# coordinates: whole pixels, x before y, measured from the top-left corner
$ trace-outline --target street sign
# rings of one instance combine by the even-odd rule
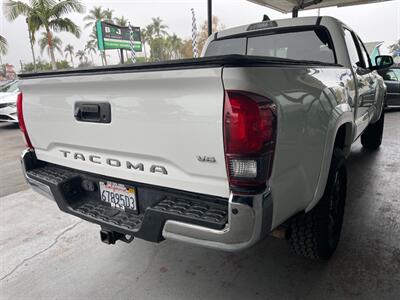
[[[122,49],[131,50],[130,30],[129,27],[124,27],[118,26],[114,24],[102,21],[97,21],[96,26],[98,45],[98,50],[103,51],[109,49]],[[142,45],[141,38],[140,27],[136,27],[132,26],[132,32],[134,49],[137,53],[142,51]]]

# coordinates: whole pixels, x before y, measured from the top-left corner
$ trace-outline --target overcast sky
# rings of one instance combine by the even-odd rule
[[[160,17],[169,28],[169,32],[174,32],[183,39],[191,36],[191,8],[195,9],[198,23],[202,23],[206,18],[206,0],[127,0],[107,1],[83,0],[88,12],[92,7],[100,5],[104,8],[114,9],[114,16],[123,16],[131,21],[133,25],[143,27],[150,23],[152,17]],[[341,20],[356,31],[365,42],[378,41],[386,41],[385,45],[400,39],[400,0],[396,0],[388,2],[341,8],[329,8],[321,9],[321,15],[333,16]],[[242,0],[213,0],[213,14],[217,16],[225,26],[229,27],[261,21],[263,14],[268,14],[271,19],[290,18],[291,14],[282,14],[273,10]],[[25,19],[21,17],[11,23],[5,20],[0,6],[0,34],[7,38],[9,46],[8,54],[3,58],[3,62],[12,63],[18,70],[21,62],[32,62]],[[71,14],[69,17],[82,27],[82,35],[80,40],[67,33],[57,34],[63,40],[63,47],[70,42],[74,46],[76,51],[82,49],[90,33],[90,29],[83,30],[83,15]],[[300,12],[300,16],[317,15],[317,10]],[[117,63],[116,50],[110,51],[111,61]],[[36,56],[40,55],[40,51],[36,45]],[[42,57],[49,60],[45,52]],[[57,59],[61,58],[61,54],[56,54]],[[100,59],[96,58],[96,62],[100,64]]]

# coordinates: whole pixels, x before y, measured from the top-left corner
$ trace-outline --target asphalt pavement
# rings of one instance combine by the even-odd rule
[[[18,125],[0,122],[0,197],[27,189],[28,187],[22,174],[19,159],[21,153],[25,147],[25,143],[22,134],[19,129]]]
[[[18,129],[0,127],[0,142],[1,163],[0,170],[1,194],[6,196],[0,198],[0,299],[218,299],[400,299],[400,111],[387,113],[383,145],[378,152],[366,152],[357,141],[348,160],[348,193],[342,238],[337,251],[329,262],[321,262],[304,259],[291,254],[284,240],[268,238],[251,249],[238,253],[227,253],[197,247],[168,240],[157,245],[137,239],[130,244],[119,242],[113,246],[102,244],[99,237],[99,227],[60,212],[55,203],[27,189],[19,169],[18,156],[23,147]]]

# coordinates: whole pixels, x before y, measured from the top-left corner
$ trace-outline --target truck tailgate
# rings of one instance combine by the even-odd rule
[[[224,89],[221,78],[222,67],[136,72],[107,73],[92,75],[82,75],[23,79],[20,86],[24,96],[23,108],[26,126],[38,159],[67,167],[142,183],[223,197],[229,197],[229,186],[225,167],[222,118],[223,114]],[[80,122],[74,118],[74,107],[76,102],[94,103],[105,102],[111,105],[111,123]],[[203,161],[197,157],[210,158]]]

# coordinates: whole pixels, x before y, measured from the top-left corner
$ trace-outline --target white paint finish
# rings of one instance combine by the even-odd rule
[[[78,76],[24,80],[20,83],[24,94],[24,110],[27,128],[39,159],[81,170],[148,184],[225,197],[230,196],[225,166],[222,127],[223,101],[224,96],[220,68],[190,70],[145,72],[88,76]],[[102,124],[78,122],[74,119],[74,105],[76,101],[97,102],[110,102],[112,110],[112,124]],[[124,166],[126,161],[144,164],[145,171],[128,170]],[[84,154],[85,161],[73,159],[71,154],[65,159],[60,149]],[[167,169],[168,175],[148,172],[151,165],[162,165]],[[216,157],[216,163],[202,163],[196,159],[197,154]],[[118,159],[122,163],[122,167],[112,167],[105,164],[106,158]],[[102,165],[87,161],[90,154],[99,155]]]
[[[373,72],[368,75],[374,82],[374,88],[367,91],[359,91],[358,86],[363,84],[356,83],[353,78],[357,75],[351,66],[343,32],[344,23],[332,17],[323,17],[320,24],[326,27],[330,32],[335,49],[337,63],[344,67],[316,69],[292,68],[257,68],[251,69],[225,68],[223,75],[224,84],[226,89],[240,89],[253,91],[270,97],[278,105],[278,136],[272,175],[269,184],[272,189],[274,208],[273,228],[277,226],[299,211],[312,209],[322,196],[326,184],[336,135],[340,126],[345,125],[347,131],[345,153],[349,153],[351,144],[365,129],[370,122],[375,122],[381,114],[384,91],[384,87],[381,83],[382,79]],[[278,27],[313,25],[317,23],[317,17],[306,17],[293,19],[277,20]],[[227,37],[247,30],[247,25],[218,32],[217,37]],[[361,109],[365,110],[364,116],[356,113]],[[361,79],[357,76],[356,81]]]
[[[278,114],[277,140],[272,174],[268,184],[271,188],[274,208],[272,229],[279,225],[297,212],[310,210],[320,200],[325,187],[337,132],[341,125],[346,126],[346,154],[350,149],[350,144],[371,120],[375,121],[381,110],[384,83],[378,75],[370,74],[379,90],[372,93],[377,97],[369,99],[364,122],[356,116],[360,94],[349,61],[340,20],[324,17],[321,24],[327,27],[331,34],[340,66],[332,67],[227,67],[222,70],[223,86],[221,80],[221,69],[191,69],[171,71],[156,71],[90,76],[79,76],[26,80],[21,83],[27,99],[27,125],[39,159],[87,171],[124,179],[195,192],[225,197],[229,196],[223,149],[223,89],[250,91],[268,97],[277,104]],[[109,101],[113,108],[113,120],[111,125],[76,122],[73,117],[73,104],[77,101]],[[60,149],[81,153],[86,157],[92,153],[107,158],[115,158],[121,161],[142,162],[145,166],[145,172],[140,172],[72,159],[63,159]],[[163,165],[168,169],[168,175],[152,174],[147,171],[152,164]],[[197,161],[196,155],[215,156],[217,164],[205,164]],[[298,18],[291,25],[315,24],[317,18]],[[227,36],[245,30],[247,25],[218,33]],[[290,20],[282,21],[281,26],[289,26]]]
[[[315,199],[319,200],[324,189],[334,142],[337,130],[344,115],[343,104],[347,105],[348,112],[346,121],[353,122],[353,113],[347,102],[351,94],[351,86],[352,82],[350,70],[345,68],[293,68],[258,67],[254,68],[224,68],[223,79],[225,88],[247,90],[266,96],[277,104],[278,110],[277,118],[278,122],[276,147],[271,178],[268,183],[271,188],[274,208],[272,229],[279,225],[295,213],[306,209]],[[341,87],[338,82],[339,77],[346,83],[345,87]]]

